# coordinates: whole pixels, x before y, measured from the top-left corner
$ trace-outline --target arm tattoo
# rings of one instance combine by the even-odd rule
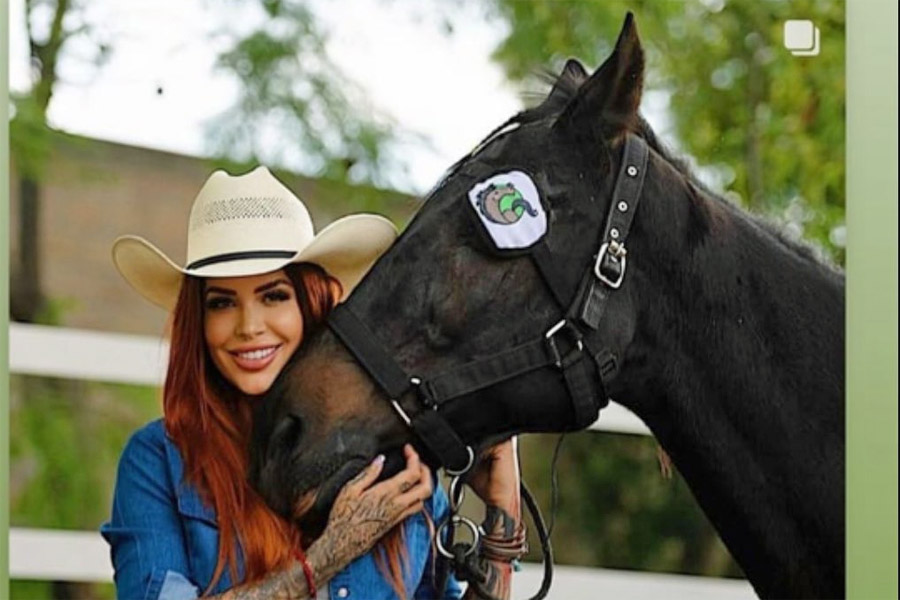
[[[265,599],[288,600],[300,600],[309,598],[309,593],[302,567],[295,565],[289,568],[269,575],[259,581],[235,587],[220,595],[211,597],[223,600],[261,600]],[[314,570],[318,584],[319,576],[318,572]]]
[[[393,521],[388,500],[383,498],[375,503],[351,506],[336,504],[329,519],[329,526],[325,533],[306,550],[307,559],[312,569],[317,587],[326,583],[352,560],[366,552],[392,525]],[[258,581],[233,588],[216,598],[223,600],[302,600],[310,597],[303,569],[298,563],[288,568],[271,574]]]
[[[508,562],[481,558],[482,566],[487,574],[487,579],[480,587],[492,598],[499,600],[509,600],[511,590],[512,565]],[[489,535],[506,538],[512,537],[515,533],[519,521],[503,509],[489,504],[486,508],[486,516],[482,526],[485,532]],[[469,585],[463,600],[473,600],[484,597],[479,595],[474,585]]]

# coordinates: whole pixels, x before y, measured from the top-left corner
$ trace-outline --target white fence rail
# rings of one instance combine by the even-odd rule
[[[151,385],[161,385],[165,373],[169,346],[161,339],[152,337],[45,326],[10,323],[10,371],[14,373],[55,377]],[[635,415],[620,405],[612,402],[602,413],[600,418],[590,429],[623,433],[650,435],[649,430]]]
[[[168,351],[168,345],[158,338],[82,330],[11,323],[9,330],[10,373],[148,385],[160,385],[165,372]],[[107,545],[96,532],[11,528],[9,575],[15,579],[78,581],[112,581],[112,572]],[[748,583],[743,581],[557,566],[552,597],[573,600],[597,598],[598,594],[619,599],[664,597],[668,598],[737,600],[755,597]],[[624,407],[611,403],[591,429],[636,434],[650,434],[645,425]],[[541,571],[539,565],[525,565],[523,572],[516,576],[515,598],[528,598],[539,586]]]
[[[551,597],[568,600],[594,600],[599,597],[623,600],[646,598],[665,598],[669,600],[748,600],[756,597],[747,581],[602,569],[571,567],[556,565]],[[97,533],[86,532],[13,528],[10,532],[10,574],[13,578],[28,579],[91,582],[113,581],[108,547]],[[540,586],[543,570],[540,565],[528,563],[514,578],[513,598],[518,599],[531,597]]]

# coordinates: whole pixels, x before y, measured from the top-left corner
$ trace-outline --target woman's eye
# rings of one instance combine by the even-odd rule
[[[219,310],[233,305],[233,302],[230,298],[222,296],[223,297],[212,297],[206,300],[206,308],[209,310]]]
[[[272,304],[286,301],[291,299],[291,294],[284,290],[273,290],[268,292],[264,296],[264,301],[267,303]]]

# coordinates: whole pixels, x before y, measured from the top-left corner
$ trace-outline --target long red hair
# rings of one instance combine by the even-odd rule
[[[233,386],[223,378],[209,356],[204,339],[204,279],[185,276],[172,317],[170,355],[163,395],[164,420],[167,432],[181,453],[187,481],[194,485],[205,501],[215,509],[219,532],[218,560],[211,580],[203,594],[209,593],[218,582],[227,564],[233,582],[238,583],[238,547],[244,558],[244,582],[252,582],[277,569],[287,567],[294,559],[294,550],[302,544],[302,532],[292,523],[275,514],[248,483],[248,452],[252,423],[251,403]],[[339,296],[340,283],[316,265],[301,263],[287,265],[284,270],[295,288],[306,334],[322,324]],[[406,595],[403,572],[407,557],[401,524],[379,541],[375,557],[380,570],[400,598]]]

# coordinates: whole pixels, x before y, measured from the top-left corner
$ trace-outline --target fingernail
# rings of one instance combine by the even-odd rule
[[[373,459],[373,464],[375,464],[379,465],[384,463],[385,459],[385,455],[381,454],[380,454]]]

